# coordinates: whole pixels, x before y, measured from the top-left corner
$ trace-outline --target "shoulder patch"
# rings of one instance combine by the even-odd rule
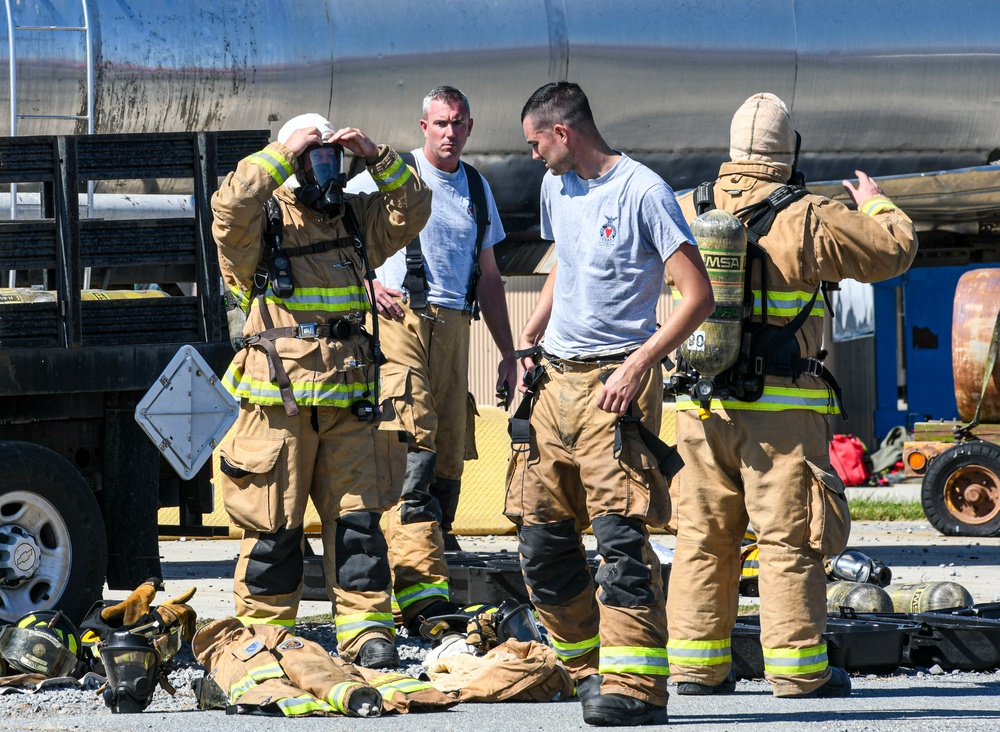
[[[278,651],[288,651],[302,648],[304,644],[297,638],[289,638],[276,647]]]

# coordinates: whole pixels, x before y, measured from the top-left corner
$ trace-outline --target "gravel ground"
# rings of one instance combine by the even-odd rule
[[[802,732],[802,727],[833,732],[924,732],[1000,730],[1000,671],[944,672],[936,668],[901,669],[890,675],[853,675],[854,693],[847,700],[788,700],[772,698],[766,681],[739,681],[736,695],[723,697],[671,697],[669,707],[671,726],[683,725],[684,732],[758,732],[763,725],[769,732]],[[0,730],[157,730],[242,732],[246,730],[328,730],[333,723],[343,729],[394,732],[465,730],[507,731],[585,729],[575,703],[461,705],[446,713],[416,716],[389,715],[378,719],[266,719],[197,711],[191,683],[203,673],[186,644],[171,662],[170,681],[178,693],[174,697],[158,689],[149,708],[142,715],[111,715],[92,682],[86,687],[0,695]],[[966,585],[979,603],[1000,602],[1000,538],[978,539],[939,536],[923,522],[856,523],[851,546],[883,560],[893,568],[894,581],[952,580]],[[231,581],[236,542],[161,542],[168,598],[194,583],[199,589],[192,603],[202,618],[224,617],[231,606]],[[330,649],[336,648],[333,621],[322,622],[329,603],[304,603],[300,616],[316,622],[301,622],[296,632]],[[430,644],[407,636],[402,631],[397,642],[405,673],[418,676]],[[511,537],[476,537],[462,541],[472,551],[495,551],[513,546]],[[108,592],[105,597],[119,599],[128,592]],[[670,547],[673,537],[656,537]]]

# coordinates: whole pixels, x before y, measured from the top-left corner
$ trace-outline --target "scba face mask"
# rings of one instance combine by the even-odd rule
[[[103,696],[105,703],[113,713],[139,713],[149,705],[156,687],[161,680],[161,659],[159,651],[151,639],[141,634],[122,629],[112,632],[107,640],[99,646],[99,651],[107,676],[107,684]]]
[[[297,191],[297,196],[302,203],[329,216],[337,216],[343,211],[344,201],[343,189],[347,182],[347,177],[344,167],[344,151],[341,145],[333,143],[324,143],[307,147],[299,157],[299,165],[301,172],[302,185]]]

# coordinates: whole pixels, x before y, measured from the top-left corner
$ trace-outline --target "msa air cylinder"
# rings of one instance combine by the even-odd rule
[[[690,225],[706,267],[715,299],[715,310],[681,347],[683,357],[702,378],[694,387],[694,395],[706,408],[714,390],[711,380],[733,365],[739,357],[741,345],[741,327],[744,287],[744,273],[747,245],[746,232],[742,223],[730,213],[714,208],[698,216]]]

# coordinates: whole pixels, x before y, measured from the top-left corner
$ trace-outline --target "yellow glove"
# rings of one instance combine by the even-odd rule
[[[183,627],[181,639],[190,641],[196,630],[195,626],[197,617],[195,610],[186,603],[196,593],[196,588],[193,587],[152,610],[153,614],[159,618],[161,624],[166,631],[177,626]]]
[[[482,654],[499,645],[496,626],[496,613],[480,613],[468,621],[466,643],[471,646],[475,647],[478,653]]]
[[[150,605],[155,596],[158,589],[162,589],[162,581],[158,578],[150,578],[140,585],[123,601],[115,605],[101,609],[101,619],[113,627],[128,627],[149,622]]]

